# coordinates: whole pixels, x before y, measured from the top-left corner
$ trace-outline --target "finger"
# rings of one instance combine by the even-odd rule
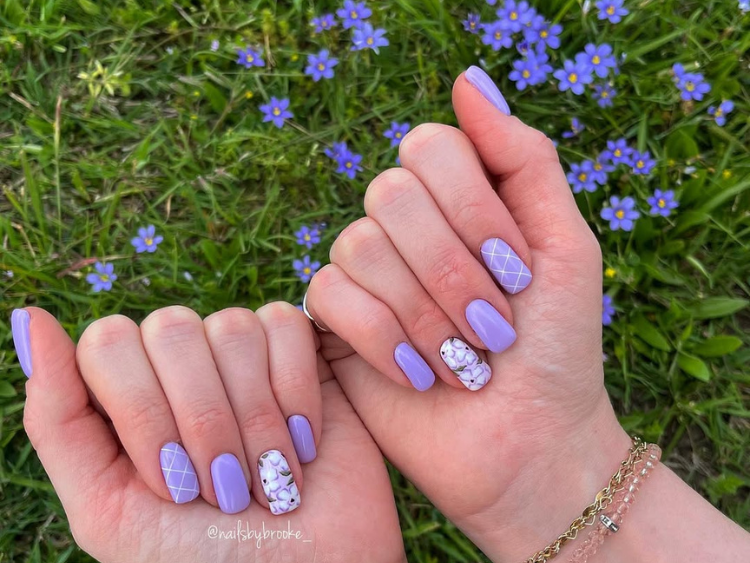
[[[460,331],[422,286],[380,226],[372,218],[366,217],[351,224],[337,238],[331,250],[331,262],[341,267],[357,284],[389,307],[417,350],[441,379],[453,387],[466,387],[472,390],[478,390],[488,382],[491,376],[491,369],[474,350],[462,341]]]
[[[484,164],[496,182],[498,194],[510,212],[529,246],[534,249],[551,249],[568,247],[572,236],[593,236],[579,212],[562,168],[554,145],[543,133],[526,125],[505,111],[508,106],[497,101],[503,97],[490,78],[479,68],[473,67],[456,80],[453,90],[453,105],[460,127],[476,148]]]
[[[308,320],[297,308],[287,303],[277,302],[262,306],[256,313],[261,323],[266,337],[269,360],[269,369],[271,388],[287,425],[298,460],[302,463],[311,463],[316,457],[322,422],[322,409],[320,383],[318,379],[316,345]]]
[[[300,489],[302,485],[302,474],[284,419],[271,389],[266,341],[262,326],[257,316],[250,309],[230,308],[208,316],[204,322],[206,335],[237,421],[248,464],[252,467],[252,492],[260,504],[269,508],[273,514],[283,514],[296,509],[300,504]]]
[[[181,306],[165,307],[152,313],[141,323],[140,331],[145,351],[171,408],[182,441],[193,462],[200,484],[200,492],[204,499],[229,515],[246,510],[250,502],[249,483],[250,476],[239,428],[207,342],[202,320],[193,310]]]
[[[531,255],[526,242],[510,213],[496,193],[488,180],[481,162],[472,143],[464,133],[457,129],[446,125],[429,123],[418,126],[405,137],[400,146],[400,155],[402,166],[416,175],[428,190],[449,224],[475,257],[482,260],[504,290],[512,294],[520,292],[531,284]]]
[[[337,265],[329,264],[316,273],[311,281],[308,291],[308,308],[313,317],[339,336],[346,335],[352,348],[381,373],[403,386],[425,391],[434,385],[435,374],[413,346],[390,308],[358,285]]]
[[[199,493],[198,483],[188,455],[179,443],[179,435],[171,409],[142,346],[139,328],[132,320],[119,314],[95,321],[87,328],[80,339],[77,349],[77,360],[83,378],[110,418],[121,443],[146,484],[160,497],[182,503],[195,499]]]
[[[395,168],[380,174],[370,185],[365,196],[365,208],[367,215],[377,221],[426,290],[472,344],[499,353],[510,347],[517,338],[511,325],[512,314],[507,300],[487,272],[466,247],[447,222],[427,190],[415,175],[407,170]]]
[[[105,479],[110,490],[121,489],[136,471],[127,456],[121,455],[115,439],[103,419],[92,407],[89,401],[87,389],[76,366],[75,345],[53,316],[40,308],[30,307],[12,312],[13,337],[21,366],[30,378],[26,385],[26,402],[24,412],[24,428],[68,514],[81,514],[92,505],[90,494],[98,490],[97,483]]]

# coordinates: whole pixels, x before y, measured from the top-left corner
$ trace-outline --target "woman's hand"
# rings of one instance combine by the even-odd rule
[[[556,538],[604,486],[627,452],[631,441],[617,422],[603,385],[601,333],[601,257],[598,243],[578,210],[550,139],[507,114],[493,84],[475,68],[469,75],[483,92],[461,75],[454,88],[453,101],[461,130],[438,124],[421,125],[404,138],[399,152],[403,168],[386,171],[371,183],[365,199],[366,216],[342,232],[331,252],[332,264],[321,270],[311,282],[307,304],[314,319],[340,336],[351,348],[332,334],[322,334],[323,351],[349,399],[386,456],[489,555],[497,560],[519,560]]]
[[[121,315],[98,320],[86,330],[77,349],[53,317],[41,309],[31,308],[14,313],[14,336],[29,375],[24,422],[28,434],[66,510],[75,540],[101,562],[271,561],[352,561],[365,549],[376,561],[404,561],[403,547],[389,479],[380,453],[323,361],[316,356],[316,338],[304,316],[289,304],[275,303],[257,310],[229,309],[203,319],[185,307],[171,307],[154,312],[139,326]]]

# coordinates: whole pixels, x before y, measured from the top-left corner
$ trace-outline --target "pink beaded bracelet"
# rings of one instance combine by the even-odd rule
[[[634,469],[633,473],[623,482],[623,486],[615,495],[609,508],[600,515],[599,521],[588,535],[583,544],[574,551],[568,563],[588,563],[589,559],[594,556],[598,549],[603,543],[606,536],[618,532],[624,518],[635,500],[635,495],[661,458],[661,450],[657,444],[649,444],[640,462]]]

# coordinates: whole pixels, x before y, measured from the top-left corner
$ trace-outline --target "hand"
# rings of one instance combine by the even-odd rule
[[[454,87],[453,102],[461,130],[438,124],[420,125],[403,140],[399,153],[404,168],[386,171],[372,182],[365,197],[366,217],[342,232],[331,251],[331,262],[311,282],[307,301],[313,318],[339,335],[351,348],[330,333],[322,335],[323,351],[346,394],[385,455],[494,560],[520,560],[558,536],[604,486],[627,452],[631,441],[617,422],[603,385],[601,334],[602,282],[600,247],[578,210],[550,139],[497,108],[507,109],[485,83],[484,95],[462,75]],[[505,255],[510,255],[513,268],[503,268]]]
[[[365,548],[376,562],[404,561],[403,545],[388,476],[379,451],[347,401],[325,362],[316,357],[316,339],[307,320],[291,305],[276,303],[257,310],[229,309],[203,319],[185,307],[171,307],[154,312],[139,327],[122,315],[95,321],[84,333],[77,349],[53,317],[41,309],[31,308],[14,313],[14,339],[29,379],[23,424],[66,510],[75,539],[81,547],[102,562],[271,561],[353,561]],[[257,539],[263,530],[299,532],[297,537]],[[287,417],[302,414],[301,431],[287,430]],[[247,536],[245,541],[237,541],[238,526]]]

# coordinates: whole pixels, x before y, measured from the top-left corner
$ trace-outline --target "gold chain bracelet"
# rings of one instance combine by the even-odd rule
[[[544,563],[556,557],[563,546],[577,537],[579,531],[597,521],[597,516],[611,504],[616,493],[623,489],[623,482],[633,474],[635,465],[640,462],[648,447],[649,446],[638,437],[632,437],[633,444],[626,459],[622,461],[617,471],[610,480],[608,485],[597,494],[594,501],[584,509],[583,513],[571,523],[570,527],[551,544],[527,559],[523,563]]]

